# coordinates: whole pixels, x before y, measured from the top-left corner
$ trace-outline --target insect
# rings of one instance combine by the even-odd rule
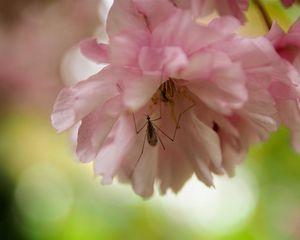
[[[162,134],[167,137],[170,141],[174,142],[175,140],[176,135],[177,131],[180,127],[179,126],[179,122],[183,114],[185,113],[193,107],[196,105],[192,105],[186,109],[179,114],[175,129],[174,130],[172,137],[171,137],[166,133],[158,126],[153,122],[157,121],[161,119],[161,113],[160,111],[160,116],[154,119],[151,119],[150,115],[146,115],[146,121],[143,126],[139,129],[137,129],[137,127],[134,113],[132,113],[133,118],[136,132],[136,134],[139,134],[146,126],[146,131],[144,136],[142,148],[141,152],[133,167],[133,169],[130,175],[128,176],[131,178],[133,173],[143,154],[145,146],[146,140],[147,139],[148,144],[153,147],[155,147],[159,141],[164,151],[166,149],[160,136],[160,134]]]
[[[143,141],[142,149],[134,165],[131,174],[129,175],[130,179],[132,175],[144,152],[145,144],[147,139],[148,144],[153,147],[157,146],[159,141],[164,151],[166,149],[162,140],[159,134],[162,134],[174,143],[176,135],[178,129],[180,128],[179,123],[183,115],[189,110],[196,105],[193,100],[189,99],[188,100],[192,101],[192,105],[189,106],[184,110],[176,117],[176,114],[174,109],[175,101],[175,97],[180,95],[179,89],[177,88],[173,79],[169,78],[169,79],[161,84],[160,85],[156,93],[152,96],[152,101],[155,107],[159,102],[159,117],[155,118],[156,119],[151,119],[150,115],[146,114],[146,121],[140,129],[137,128],[136,120],[133,112],[132,114],[133,118],[136,132],[138,135],[146,126],[146,130]],[[159,126],[154,123],[160,120],[162,115],[161,113],[162,103],[167,104],[171,111],[171,117],[174,121],[175,125],[174,131],[172,137],[165,133]]]
[[[162,140],[160,136],[160,133],[166,136],[169,140],[173,142],[174,141],[174,137],[172,138],[169,136],[154,123],[154,122],[159,120],[161,119],[161,115],[155,119],[151,119],[150,115],[146,115],[146,121],[143,126],[139,129],[137,129],[137,127],[134,113],[132,113],[133,118],[136,132],[136,134],[139,134],[146,126],[146,130],[143,141],[142,149],[137,160],[136,161],[134,165],[131,174],[128,176],[131,178],[133,173],[143,154],[145,146],[146,140],[147,139],[148,144],[153,147],[155,147],[160,141],[161,146],[165,151],[165,147]]]
[[[161,118],[161,116],[155,119],[151,119],[150,115],[146,115],[146,121],[142,127],[138,130],[136,124],[136,122],[134,114],[133,113],[133,117],[135,126],[136,134],[139,134],[146,126],[146,131],[143,142],[142,150],[137,161],[137,163],[140,159],[143,153],[146,140],[146,139],[150,146],[156,146],[158,142],[159,141],[165,151],[165,147],[160,137],[158,132],[162,133],[163,134],[172,141],[174,141],[174,138],[172,138],[169,136],[158,127],[154,122],[160,120]]]
[[[173,98],[176,92],[178,91],[173,80],[170,78],[165,82],[161,84],[159,88],[160,98],[163,102],[168,103],[174,103]]]

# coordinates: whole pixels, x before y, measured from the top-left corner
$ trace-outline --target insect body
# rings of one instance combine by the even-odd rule
[[[143,154],[146,140],[147,137],[147,141],[150,146],[155,147],[159,141],[164,150],[165,150],[165,147],[158,133],[158,130],[172,141],[175,141],[165,133],[156,125],[153,122],[161,119],[161,117],[159,117],[155,119],[151,119],[149,115],[146,115],[146,122],[138,131],[136,124],[136,122],[134,114],[132,114],[134,122],[136,133],[137,134],[139,134],[146,126],[146,132],[144,138],[141,152],[138,158],[133,167],[133,169],[130,175],[129,174],[130,179],[137,165]]]
[[[160,85],[159,90],[160,94],[160,98],[163,102],[168,103],[173,103],[173,98],[175,94],[178,90],[176,88],[175,84],[172,79],[167,80],[167,81]]]
[[[149,145],[153,146],[157,146],[156,145],[158,141],[158,136],[155,128],[152,123],[149,115],[147,115],[147,128],[146,130],[147,140],[149,144]]]

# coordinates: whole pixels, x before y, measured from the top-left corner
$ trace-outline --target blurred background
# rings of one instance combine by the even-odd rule
[[[104,21],[111,2],[103,0],[0,0],[0,239],[26,239],[31,240],[46,239],[157,239],[252,240],[266,240],[300,239],[300,156],[295,154],[289,145],[288,130],[282,129],[271,137],[267,143],[253,147],[244,162],[238,167],[235,178],[216,177],[216,189],[209,189],[195,179],[191,179],[177,196],[169,192],[164,198],[158,194],[146,201],[135,195],[129,186],[125,186],[116,182],[111,186],[102,186],[99,179],[94,177],[91,166],[78,163],[73,153],[68,134],[58,135],[50,125],[50,113],[57,93],[64,86],[85,78],[100,68],[81,56],[78,49],[78,42],[82,39],[94,36],[105,39],[104,28]],[[295,6],[284,10],[279,2],[270,0],[262,2],[270,16],[286,30],[300,15],[300,6]],[[242,34],[254,37],[265,33],[267,29],[257,8],[252,3],[247,13],[249,23],[242,29]]]

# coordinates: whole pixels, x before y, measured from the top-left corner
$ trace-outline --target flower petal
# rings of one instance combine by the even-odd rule
[[[109,14],[107,18],[107,25],[106,30],[108,34],[110,37],[125,30],[131,29],[148,31],[144,17],[138,10],[135,5],[135,3],[131,0],[123,0],[121,1],[114,1],[114,2],[109,12]]]
[[[97,43],[97,40],[95,39],[87,39],[80,42],[80,47],[81,53],[91,60],[97,63],[108,63],[108,46],[107,44]]]
[[[203,48],[208,46],[219,41],[224,40],[224,36],[218,32],[205,26],[196,23],[194,19],[189,12],[182,11],[176,14],[172,15],[169,19],[158,26],[153,32],[153,37],[152,46],[155,47],[176,46],[181,47],[188,56]]]
[[[156,26],[157,26],[168,18],[177,11],[177,8],[173,5],[171,1],[161,0],[150,1],[148,0],[133,0],[137,9],[138,9],[139,13],[143,15],[145,17],[145,21],[147,21],[148,27],[151,32]]]
[[[136,139],[136,133],[133,127],[131,115],[122,115],[118,120],[114,126],[97,156],[94,165],[94,170],[97,175],[103,176],[102,181],[103,184],[110,184],[113,178],[117,173],[120,167],[121,167],[122,161],[132,146],[133,146]]]
[[[94,75],[87,80],[80,82],[74,86],[63,89],[59,94],[56,100],[51,118],[53,126],[57,129],[58,132],[68,129],[98,106],[100,106],[107,100],[119,94],[116,84],[116,80],[117,76],[115,76],[116,73],[109,68],[106,68]]]
[[[161,82],[161,78],[160,73],[152,73],[154,74],[144,75],[137,75],[128,80],[129,81],[124,82],[122,86],[124,99],[123,98],[124,104],[124,105],[128,107],[131,111],[133,111],[137,110],[146,104],[152,97],[157,90]]]
[[[78,132],[78,138],[76,150],[77,155],[81,162],[89,162],[92,160],[94,160],[101,146],[105,140],[112,128],[120,114],[122,110],[121,103],[121,97],[117,96],[109,100],[102,106],[88,115],[83,119]]]
[[[137,66],[138,62],[139,52],[142,47],[149,44],[149,35],[150,34],[145,31],[131,31],[127,30],[129,31],[118,33],[120,34],[116,34],[111,38],[110,43],[109,53],[110,53],[109,57],[112,64],[122,66]]]
[[[148,72],[163,71],[163,73],[169,76],[173,76],[177,74],[177,72],[187,65],[188,61],[187,57],[181,48],[177,47],[154,48],[148,47],[143,47],[140,52],[139,59],[139,65],[143,72]]]
[[[146,198],[150,197],[153,193],[154,189],[153,188],[157,170],[158,149],[157,146],[152,146],[147,143],[146,143],[144,147],[144,151],[142,156],[141,157],[134,170],[132,178],[132,185],[135,192],[141,196],[145,198]]]
[[[248,98],[247,90],[245,84],[245,76],[238,64],[232,64],[229,68],[221,69],[215,69],[209,77],[208,81],[192,81],[189,88],[196,96],[208,106],[218,112],[229,115],[233,109],[237,109],[241,107],[245,103]]]

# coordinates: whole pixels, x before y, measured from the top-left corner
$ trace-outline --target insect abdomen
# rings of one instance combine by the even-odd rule
[[[157,136],[157,135],[156,131],[151,122],[149,122],[147,128],[147,140],[149,144],[149,145],[154,146],[156,145],[158,141]]]

